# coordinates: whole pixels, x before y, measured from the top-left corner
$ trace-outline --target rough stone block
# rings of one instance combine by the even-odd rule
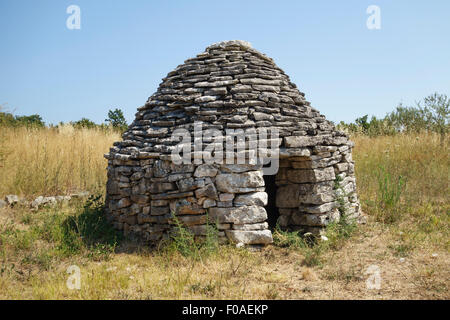
[[[176,215],[192,215],[201,214],[205,213],[205,209],[198,205],[198,204],[191,202],[186,199],[177,199],[179,200],[172,201],[170,204],[170,211]]]
[[[213,177],[217,175],[218,171],[218,169],[211,165],[205,164],[197,167],[194,174],[195,177]]]
[[[243,206],[247,205],[251,206],[252,205],[263,206],[267,205],[268,201],[268,196],[266,192],[256,192],[252,193],[244,194],[237,195],[235,199],[234,200],[234,205],[237,206]]]
[[[235,230],[226,230],[225,232],[227,236],[231,241],[235,243],[252,244],[269,244],[273,242],[272,234],[270,230],[247,231]]]
[[[267,214],[266,210],[262,207],[258,206],[243,206],[241,207],[222,208],[216,207],[210,208],[209,211],[210,218],[214,221],[218,220],[219,223],[227,223],[244,224],[264,222],[267,218]]]
[[[255,188],[264,186],[264,181],[263,176],[261,171],[251,171],[238,174],[220,174],[216,177],[216,181],[217,189],[222,192],[229,193],[233,193],[248,192],[250,188]]]

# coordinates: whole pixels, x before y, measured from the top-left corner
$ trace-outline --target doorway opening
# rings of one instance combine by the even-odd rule
[[[275,180],[276,180],[276,175],[264,175],[265,189],[266,194],[267,192],[268,198],[268,202],[265,207],[268,217],[267,221],[269,225],[269,228],[273,231],[276,227],[279,215],[279,211],[276,205],[276,201],[277,187]]]

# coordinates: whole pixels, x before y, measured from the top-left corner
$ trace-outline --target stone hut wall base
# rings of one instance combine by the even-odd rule
[[[180,223],[199,239],[205,238],[207,231],[207,223],[217,227],[218,235],[223,243],[226,239],[232,243],[250,245],[266,245],[274,242],[267,222],[268,216],[265,207],[268,202],[268,197],[275,197],[279,215],[278,224],[284,230],[308,232],[319,235],[330,222],[339,221],[343,205],[346,216],[363,221],[357,196],[353,162],[349,156],[351,148],[341,153],[337,147],[329,146],[314,147],[308,152],[311,156],[295,156],[283,159],[275,179],[278,193],[268,195],[265,190],[262,168],[246,165],[222,165],[214,164],[202,165],[176,166],[168,160],[152,159],[151,164],[143,168],[127,159],[127,163],[120,162],[120,166],[109,165],[108,170],[109,181],[107,187],[107,217],[115,228],[123,232],[126,237],[153,243],[169,237],[170,232]]]

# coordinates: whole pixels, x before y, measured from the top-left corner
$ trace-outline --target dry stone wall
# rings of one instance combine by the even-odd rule
[[[212,45],[195,57],[187,60],[164,78],[158,89],[138,111],[135,120],[123,135],[123,141],[117,142],[105,156],[108,160],[108,178],[106,198],[106,214],[116,228],[123,231],[125,235],[149,242],[159,241],[169,237],[177,220],[187,227],[198,237],[205,236],[207,222],[216,224],[221,238],[244,244],[267,244],[272,242],[272,235],[267,222],[268,214],[265,208],[269,197],[275,197],[280,216],[277,221],[282,228],[318,232],[331,221],[337,220],[343,212],[356,219],[362,217],[357,196],[351,152],[353,145],[345,134],[335,130],[334,125],[309,104],[289,78],[271,59],[252,48],[246,41],[228,41]],[[225,142],[227,130],[253,130],[258,133],[268,129],[278,132],[276,136],[270,135],[266,139],[278,145],[279,169],[276,175],[277,194],[267,194],[263,174],[263,166],[260,162],[206,163],[197,161],[211,154],[204,146],[199,150],[194,147],[197,138],[195,128],[200,122],[203,130],[214,129],[223,133],[216,141]],[[191,163],[175,164],[171,154],[180,144],[181,139],[173,139],[174,133],[181,129],[192,134],[185,144],[189,150]],[[234,159],[242,152],[238,147],[233,147]],[[245,151],[245,159],[250,160],[249,153]]]

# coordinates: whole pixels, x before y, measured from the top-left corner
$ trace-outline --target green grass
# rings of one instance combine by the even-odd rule
[[[186,257],[201,260],[212,254],[217,252],[219,248],[219,240],[217,227],[207,222],[206,227],[206,234],[204,238],[200,240],[190,231],[188,227],[184,226],[178,218],[172,212],[172,218],[175,227],[170,237],[161,247],[163,253],[173,254],[175,251]]]
[[[19,215],[19,219],[25,226],[17,229],[17,225],[11,222],[4,225],[0,233],[0,246],[3,253],[2,258],[4,263],[8,263],[7,260],[15,257],[24,265],[48,270],[52,263],[64,258],[81,255],[93,260],[106,260],[120,241],[121,237],[111,226],[103,216],[100,197],[95,197],[88,200],[85,204],[81,203],[73,207],[67,208],[49,208],[36,212],[31,215],[24,209],[18,209],[15,213]]]
[[[357,228],[356,222],[350,220],[344,215],[342,215],[340,220],[329,224],[324,231],[324,235],[329,240],[323,241],[320,236],[306,235],[308,236],[303,235],[299,232],[282,231],[278,225],[273,233],[274,244],[279,247],[283,247],[293,249],[299,251],[304,257],[303,264],[308,267],[317,266],[322,266],[324,262],[324,254],[331,250],[339,250],[354,233]]]

